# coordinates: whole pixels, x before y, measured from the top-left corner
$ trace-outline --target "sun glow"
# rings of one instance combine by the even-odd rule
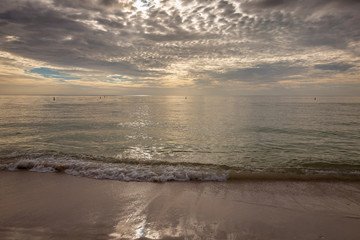
[[[143,13],[146,13],[148,10],[149,9],[153,7],[158,7],[160,4],[159,0],[136,0],[134,4],[131,6],[134,6],[137,10],[137,12],[140,11]]]

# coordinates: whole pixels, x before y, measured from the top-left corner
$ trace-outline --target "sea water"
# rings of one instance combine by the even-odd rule
[[[306,96],[300,97],[276,96],[72,96],[0,96],[0,170],[17,171],[21,169],[40,172],[63,172],[72,175],[128,181],[154,181],[223,180],[243,178],[297,178],[360,179],[360,97],[320,97]]]

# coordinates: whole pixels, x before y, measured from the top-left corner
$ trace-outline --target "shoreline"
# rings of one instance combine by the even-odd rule
[[[41,173],[21,171],[0,171],[0,239],[62,239],[66,238],[73,239],[357,239],[360,234],[360,183],[340,181],[260,181],[194,182],[171,182],[161,183],[139,182],[127,182],[79,177],[58,173]]]
[[[122,165],[116,165],[112,163],[72,162],[37,162],[33,160],[27,160],[13,163],[8,163],[4,162],[0,163],[0,172],[8,171],[11,172],[27,172],[65,174],[71,176],[75,176],[96,179],[111,180],[129,182],[223,182],[252,181],[302,181],[309,182],[313,181],[318,182],[360,182],[360,172],[356,171],[348,173],[344,172],[336,172],[329,170],[306,170],[296,172],[270,171],[247,171],[227,170],[211,168],[198,169],[195,167],[191,167],[173,164],[163,166],[161,165],[148,165],[140,166],[135,164],[131,164],[126,166]]]

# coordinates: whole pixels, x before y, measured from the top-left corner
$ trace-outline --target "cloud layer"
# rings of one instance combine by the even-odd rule
[[[243,1],[205,0],[188,1],[142,0],[4,0],[0,2],[0,63],[3,70],[0,71],[0,84],[12,85],[35,84],[40,76],[34,69],[45,68],[64,76],[62,84],[100,88],[132,87],[165,89],[172,88],[217,89],[255,92],[260,90],[277,88],[288,89],[313,87],[328,88],[341,84],[359,88],[360,82],[360,29],[357,25],[360,21],[360,2],[355,0],[289,0],[247,0]]]

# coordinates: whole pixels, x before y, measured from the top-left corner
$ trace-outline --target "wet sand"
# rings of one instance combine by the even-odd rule
[[[360,182],[312,182],[288,181],[191,182],[145,183],[98,180],[51,173],[12,172],[0,171],[0,239],[355,239],[360,239]]]

